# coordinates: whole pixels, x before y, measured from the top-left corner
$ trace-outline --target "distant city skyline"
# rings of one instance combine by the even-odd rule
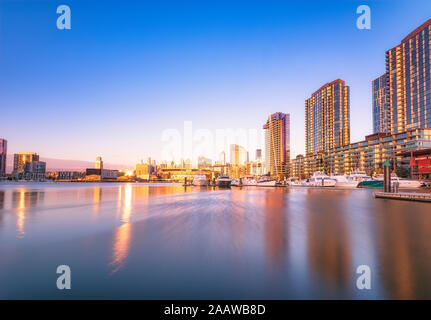
[[[183,121],[192,120],[196,128],[216,129],[235,128],[259,129],[270,113],[282,112],[291,114],[291,158],[305,153],[304,101],[324,83],[340,78],[350,85],[351,134],[350,141],[359,141],[373,132],[371,82],[385,72],[385,52],[398,45],[406,36],[429,18],[431,6],[430,1],[383,1],[366,3],[371,7],[372,30],[357,30],[356,25],[356,8],[363,3],[359,1],[310,1],[306,3],[262,2],[233,3],[225,1],[209,4],[196,2],[172,3],[168,6],[130,1],[104,3],[103,7],[95,3],[71,2],[72,30],[58,31],[55,26],[57,1],[33,2],[31,7],[25,2],[6,1],[1,3],[0,54],[0,102],[3,110],[0,137],[8,140],[8,155],[23,152],[36,152],[45,158],[93,161],[98,155],[107,162],[131,167],[150,156],[160,162],[161,131],[170,128],[182,130]],[[256,151],[246,149],[252,156]]]

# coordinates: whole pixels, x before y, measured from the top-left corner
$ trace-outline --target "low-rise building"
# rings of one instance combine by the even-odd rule
[[[387,160],[391,161],[394,170],[400,167],[410,169],[410,152],[424,149],[431,148],[431,128],[427,129],[412,129],[404,132],[396,133],[378,133],[367,136],[365,140],[333,149],[315,154],[307,155],[304,159],[304,173],[306,177],[310,177],[315,171],[321,171],[327,174],[347,174],[356,170],[364,171],[371,175],[375,173],[379,173],[382,169],[383,163]]]
[[[102,179],[116,179],[119,175],[119,171],[117,170],[102,169],[92,168],[87,168],[86,171],[85,175],[88,177],[91,176],[98,176]]]
[[[305,173],[304,169],[305,165],[305,159],[303,155],[301,154],[299,155],[297,155],[296,158],[291,160],[290,168],[291,172],[290,173],[290,177],[299,178],[297,179],[301,180],[305,178]]]

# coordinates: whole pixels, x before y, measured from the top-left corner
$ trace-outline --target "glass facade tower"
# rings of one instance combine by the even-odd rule
[[[0,139],[0,177],[5,177],[6,175],[6,167],[7,149],[7,140],[4,139]]]
[[[305,101],[306,135],[306,153],[311,154],[328,151],[330,149],[340,147],[350,143],[350,92],[348,87],[343,80],[338,79],[322,86],[320,89],[313,93],[311,97]]]
[[[431,60],[430,47],[431,19],[430,19],[412,32],[407,37],[402,40],[401,44],[387,51],[386,56],[387,94],[387,99],[390,110],[389,118],[391,131],[393,133],[403,132],[415,128],[431,128],[431,111],[430,60]]]
[[[387,77],[386,73],[372,81],[372,92],[373,96],[372,98],[373,108],[372,112],[373,122],[373,133],[386,132],[390,132],[390,118],[389,105],[387,99],[387,86],[386,88],[387,80],[386,82]]]
[[[265,130],[265,155],[266,169],[272,177],[282,180],[289,175],[290,151],[290,114],[278,112],[277,113],[271,114],[263,127]]]

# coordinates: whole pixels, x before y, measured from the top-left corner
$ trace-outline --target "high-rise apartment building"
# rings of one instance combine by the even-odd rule
[[[306,154],[313,154],[346,145],[350,143],[350,92],[348,87],[343,80],[338,79],[324,85],[314,93],[305,103],[306,131]]]
[[[430,62],[431,58],[430,53],[431,19],[430,19],[412,32],[407,37],[402,40],[400,44],[386,52],[387,98],[387,102],[389,105],[390,113],[389,117],[391,132],[394,133],[403,132],[415,128],[431,128],[431,99]]]
[[[389,105],[387,99],[387,74],[385,73],[376,79],[372,81],[372,101],[373,107],[372,111],[373,123],[373,133],[387,132],[391,132],[390,123],[390,114]]]
[[[7,140],[3,139],[0,139],[0,178],[5,177],[6,175],[6,167],[7,149]]]
[[[231,144],[230,147],[230,164],[235,166],[240,165],[244,165],[249,162],[249,155],[246,149],[236,144]]]
[[[39,155],[33,152],[21,152],[18,154],[14,154],[14,162],[13,171],[16,172],[21,172],[25,171],[26,165],[28,163],[34,162],[38,162],[39,160]]]
[[[267,169],[273,178],[284,179],[284,177],[288,176],[289,171],[290,151],[290,114],[278,112],[269,116],[267,121],[263,127],[265,130],[265,151],[266,171]]]
[[[256,149],[256,154],[255,159],[258,160],[262,159],[262,149]]]
[[[199,156],[198,159],[198,168],[201,169],[210,168],[212,165],[212,160],[203,156]]]
[[[18,154],[14,154],[14,163],[12,176],[18,180],[30,180],[41,181],[45,180],[46,168],[46,163],[39,161],[39,157],[36,153],[30,152],[21,152]]]

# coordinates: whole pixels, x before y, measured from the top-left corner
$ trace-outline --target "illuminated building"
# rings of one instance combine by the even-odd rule
[[[86,174],[87,178],[91,176],[97,176],[99,180],[108,179],[116,179],[119,175],[119,171],[117,170],[103,169],[91,168],[87,168],[86,171],[85,176]]]
[[[243,165],[247,164],[249,160],[249,155],[246,149],[241,146],[235,144],[231,144],[230,147],[230,164],[234,166]]]
[[[402,40],[400,44],[386,52],[387,98],[390,112],[389,116],[390,128],[390,132],[394,133],[403,132],[415,128],[431,128],[431,103],[430,62],[431,58],[430,53],[431,18],[412,32],[407,37]]]
[[[297,155],[296,158],[291,160],[290,169],[291,171],[290,176],[293,177],[297,178],[301,180],[305,178],[304,167],[304,156],[302,155]]]
[[[100,156],[96,158],[95,168],[98,169],[103,169],[103,162],[101,157]]]
[[[256,155],[255,159],[258,160],[260,160],[262,157],[262,151],[261,149],[257,149],[256,151]]]
[[[223,150],[219,155],[219,159],[214,163],[217,165],[224,165],[222,166],[226,165],[226,154]]]
[[[372,101],[373,107],[372,111],[373,123],[373,133],[386,132],[391,132],[390,123],[390,114],[389,105],[387,99],[387,77],[386,73],[372,81]]]
[[[7,149],[7,140],[3,139],[0,139],[0,178],[5,177],[6,175],[6,167]]]
[[[143,163],[141,162],[140,164],[136,164],[135,170],[135,174],[138,178],[146,180],[149,180],[150,176],[150,175],[154,173],[154,167],[148,163]]]
[[[278,112],[269,116],[268,120],[263,127],[265,130],[265,152],[266,170],[268,170],[271,176],[282,180],[288,175],[288,171],[290,158],[290,114]]]
[[[45,180],[46,170],[46,163],[39,161],[39,156],[35,153],[26,152],[22,152],[18,154],[14,154],[14,163],[12,176],[18,180],[30,180],[41,181]]]
[[[383,163],[388,159],[392,164],[392,170],[400,167],[409,168],[410,164],[409,154],[414,151],[431,148],[431,128],[427,129],[412,129],[405,132],[397,133],[378,133],[366,136],[365,140],[340,147],[332,149],[325,153],[319,153],[306,156],[304,160],[304,173],[306,177],[310,177],[315,171],[321,171],[327,174],[347,174],[356,170],[365,171],[370,175],[382,171]]]
[[[264,161],[260,158],[247,164],[247,173],[254,176],[260,176],[265,174],[265,165]]]
[[[203,156],[199,156],[198,159],[198,168],[201,169],[210,168],[212,165],[212,160]]]
[[[338,79],[324,85],[314,93],[305,103],[306,131],[306,155],[321,152],[325,152],[330,149],[335,148],[349,144],[350,140],[350,107],[349,88],[342,79]]]
[[[410,157],[411,177],[421,180],[426,180],[431,178],[431,148],[425,149],[407,152],[401,155],[407,156],[405,157]]]
[[[40,156],[35,153],[31,152],[21,152],[18,154],[14,154],[14,162],[13,171],[18,172],[23,172],[25,169],[26,164],[32,162],[39,161],[39,157]]]
[[[213,173],[211,170],[207,169],[196,169],[175,168],[171,169],[161,169],[159,173],[162,179],[177,182],[184,182],[186,178],[189,182],[193,179],[195,175],[206,175],[207,179],[210,180],[213,178]]]

